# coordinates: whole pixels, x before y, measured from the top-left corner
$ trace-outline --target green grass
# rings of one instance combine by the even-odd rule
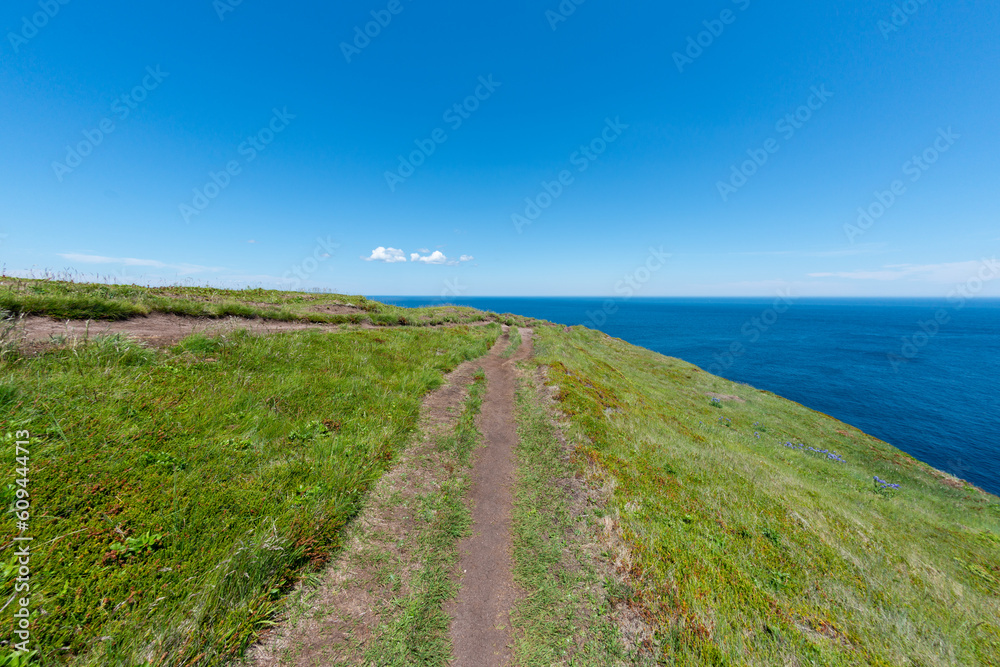
[[[519,328],[511,327],[508,334],[509,342],[508,346],[501,354],[501,358],[510,358],[516,353],[522,342],[522,340]]]
[[[370,664],[391,666],[416,665],[448,665],[453,655],[449,634],[450,618],[444,611],[444,603],[457,595],[458,586],[452,575],[458,559],[457,542],[468,533],[472,521],[470,512],[464,500],[469,486],[468,470],[472,451],[481,439],[474,421],[480,410],[485,392],[485,376],[480,369],[476,376],[454,434],[440,442],[439,450],[455,462],[456,472],[448,477],[437,490],[419,497],[417,515],[427,517],[427,524],[407,538],[415,543],[421,566],[410,582],[408,595],[393,600],[392,619],[375,630],[376,639],[365,656]]]
[[[653,648],[662,663],[684,665],[1000,665],[1000,503],[997,498],[940,473],[875,438],[805,407],[586,329],[538,326],[535,320],[453,307],[402,309],[354,297],[257,290],[237,292],[204,288],[151,288],[2,278],[0,312],[115,320],[160,312],[205,317],[238,316],[379,325],[373,330],[189,337],[170,350],[155,350],[118,335],[51,347],[35,356],[18,357],[9,317],[0,322],[0,414],[5,415],[3,453],[13,467],[15,430],[31,430],[32,637],[45,665],[218,665],[236,656],[269,625],[294,581],[321,566],[339,549],[345,525],[416,428],[421,398],[457,363],[483,355],[500,335],[498,323],[535,327],[536,362],[545,365],[571,426],[573,464],[564,461],[542,412],[519,390],[520,467],[514,525],[518,583],[531,594],[517,606],[517,652],[524,664],[601,664],[621,657],[606,605],[622,591],[596,592],[600,577],[577,549],[577,526],[558,480],[595,469],[613,490],[608,507],[633,555],[626,597],[640,606],[657,633]],[[429,527],[418,538],[428,565],[380,632],[388,639],[371,659],[403,664],[441,664],[449,652],[441,603],[455,592],[447,576],[458,537],[469,526],[461,474],[422,500]],[[447,447],[465,466],[477,437],[472,420],[481,399],[481,378]],[[13,596],[13,562],[9,552],[0,561],[4,599]],[[0,648],[13,637],[9,616],[0,625]],[[490,326],[429,329],[425,325],[488,322]],[[0,502],[10,507],[16,490],[3,482]],[[902,485],[898,490],[879,489],[872,476]],[[350,313],[322,312],[338,303],[356,306]],[[12,513],[3,518],[4,535],[15,535]],[[738,397],[713,404],[708,393]],[[806,448],[835,451],[844,462]],[[514,331],[505,357],[517,350]]]
[[[487,321],[509,321],[511,317],[485,313],[471,308],[448,305],[409,309],[371,301],[362,296],[293,292],[261,289],[229,290],[206,287],[151,287],[0,277],[0,310],[15,314],[38,315],[61,319],[121,320],[158,313],[211,318],[238,317],[285,321],[305,321],[330,324],[354,324],[369,323],[381,326],[434,326],[448,324],[468,324]],[[323,312],[333,306],[346,312]]]
[[[611,601],[604,590],[613,584],[602,576],[586,547],[594,538],[594,516],[575,518],[570,504],[573,499],[566,493],[565,480],[572,479],[574,472],[532,383],[522,378],[517,390],[517,416],[519,443],[517,449],[518,468],[513,513],[514,571],[515,581],[523,593],[518,599],[513,615],[516,664],[526,667],[547,667],[558,664],[601,667],[617,664],[638,664],[626,652],[610,614]]]
[[[30,429],[32,516],[32,637],[46,664],[134,665],[147,660],[156,665],[219,664],[239,653],[267,624],[293,580],[324,563],[339,546],[344,524],[357,513],[366,492],[413,434],[422,396],[441,382],[442,374],[462,361],[483,355],[500,334],[496,326],[296,333],[256,337],[241,332],[221,338],[189,337],[171,350],[153,350],[121,336],[105,337],[0,364],[0,409],[8,416],[3,447],[5,461],[14,462],[13,430]],[[0,594],[10,598],[14,583],[6,568]],[[11,625],[0,624],[0,641],[10,641]],[[14,535],[11,513],[3,518],[5,535]]]
[[[666,664],[1000,665],[1000,504],[995,496],[951,480],[887,444],[831,418],[774,395],[712,376],[693,366],[578,327],[567,334],[544,326],[537,331],[535,348],[539,363],[546,364],[576,434],[578,456],[596,466],[615,487],[610,509],[621,514],[621,528],[634,554],[633,584],[656,627],[659,659]],[[822,454],[785,447],[787,441],[841,454],[844,464]],[[726,401],[713,408],[707,392],[739,396],[746,402]],[[877,491],[874,476],[902,485],[898,491]]]

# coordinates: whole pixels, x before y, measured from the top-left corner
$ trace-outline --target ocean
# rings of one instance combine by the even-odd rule
[[[1000,300],[972,300],[965,303],[922,299],[775,299],[633,298],[629,299],[476,297],[447,299],[451,303],[502,313],[512,313],[569,325],[584,324],[631,343],[687,361],[717,375],[772,392],[839,419],[881,439],[931,465],[1000,496]],[[375,300],[407,307],[441,305],[441,298],[372,296]]]

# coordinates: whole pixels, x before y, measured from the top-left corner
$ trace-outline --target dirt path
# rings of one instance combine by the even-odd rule
[[[484,443],[475,460],[470,491],[473,518],[472,535],[460,543],[460,590],[456,599],[445,608],[453,619],[451,630],[456,665],[474,667],[504,666],[511,664],[511,613],[515,598],[512,568],[512,542],[511,525],[517,437],[515,415],[516,362],[528,358],[532,351],[531,329],[521,329],[522,344],[512,358],[506,359],[491,354],[482,365],[486,376],[487,388],[478,425]]]
[[[241,328],[255,334],[268,334],[289,331],[316,330],[330,332],[340,332],[353,329],[374,329],[379,328],[367,321],[353,325],[271,320],[252,318],[231,317],[215,319],[163,313],[152,313],[146,316],[117,321],[62,320],[39,316],[26,316],[19,325],[16,336],[30,347],[40,349],[55,338],[62,337],[69,339],[91,338],[98,335],[125,334],[145,341],[155,346],[163,347],[175,344],[188,335],[199,332],[211,336],[228,333]],[[468,323],[468,326],[487,326],[490,321]],[[454,324],[426,326],[432,328],[459,326]]]
[[[385,629],[398,620],[402,602],[412,593],[413,585],[426,566],[427,554],[420,549],[420,537],[428,528],[425,516],[427,499],[433,497],[459,472],[455,459],[442,450],[442,443],[452,436],[477,369],[500,356],[508,341],[503,336],[486,357],[463,363],[445,378],[445,384],[424,398],[419,425],[423,437],[400,454],[391,470],[378,481],[361,514],[348,530],[344,550],[326,571],[296,591],[285,615],[273,633],[248,652],[242,665],[265,667],[281,665],[309,666],[379,664],[402,664],[407,661],[387,657],[388,647],[395,639]]]
[[[152,313],[148,316],[116,321],[61,320],[38,316],[26,316],[20,326],[20,334],[26,343],[45,343],[54,337],[63,336],[69,339],[121,333],[136,337],[158,346],[170,345],[193,333],[199,332],[209,335],[217,335],[240,329],[246,329],[254,333],[266,334],[282,331],[295,331],[311,329],[328,330],[337,330],[339,325],[303,322],[291,322],[233,317],[216,319],[193,317],[163,313]]]

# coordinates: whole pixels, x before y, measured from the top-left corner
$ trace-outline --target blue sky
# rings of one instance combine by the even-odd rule
[[[7,274],[68,270],[118,281],[334,289],[346,293],[436,295],[607,295],[632,276],[636,295],[772,295],[783,289],[800,296],[944,296],[970,281],[976,295],[1000,296],[1000,274],[990,262],[1000,244],[997,116],[1000,99],[1000,5],[994,2],[886,1],[807,3],[718,0],[685,4],[533,1],[519,4],[370,0],[333,3],[209,0],[170,4],[69,0],[8,0],[0,10],[0,196],[0,259]]]

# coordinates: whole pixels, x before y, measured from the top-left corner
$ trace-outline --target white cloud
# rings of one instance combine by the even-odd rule
[[[224,271],[222,267],[210,267],[188,264],[171,264],[156,260],[132,258],[119,258],[73,253],[60,253],[59,256],[73,262],[93,264],[121,264],[125,266],[140,266],[175,270],[182,274]]]
[[[982,261],[959,262],[925,265],[903,264],[886,265],[877,270],[864,270],[844,272],[833,272],[813,273],[807,274],[813,278],[844,278],[854,280],[894,281],[906,279],[910,281],[949,284],[963,282],[976,274],[983,265]]]
[[[406,255],[401,249],[380,247],[372,251],[372,255],[367,258],[361,258],[367,261],[380,261],[390,263],[403,262],[407,261],[429,265],[442,265],[455,266],[462,262],[474,261],[474,257],[470,255],[461,255],[459,259],[450,259],[440,250],[429,251],[425,248],[421,248],[414,252],[409,252],[409,260],[407,260]]]
[[[407,262],[405,256],[402,250],[390,247],[386,248],[380,246],[372,251],[371,256],[366,258],[362,257],[365,261],[379,261],[387,263]]]
[[[421,263],[438,265],[447,263],[448,261],[447,257],[440,251],[437,250],[429,255],[421,256],[415,253],[411,255],[412,261]]]
[[[256,240],[252,239],[251,239],[246,242],[249,244],[256,244],[257,242]]]

